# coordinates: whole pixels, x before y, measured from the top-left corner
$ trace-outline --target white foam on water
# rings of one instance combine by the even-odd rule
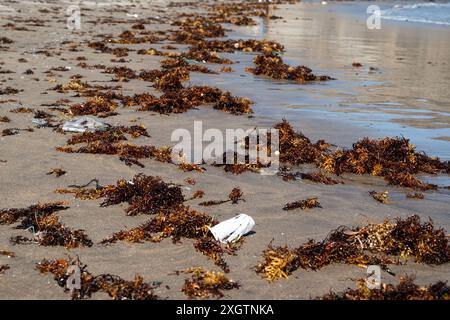
[[[381,18],[387,20],[406,21],[413,22],[428,23],[440,25],[450,25],[450,3],[415,3],[417,4],[396,5],[391,8],[387,9],[381,11]]]

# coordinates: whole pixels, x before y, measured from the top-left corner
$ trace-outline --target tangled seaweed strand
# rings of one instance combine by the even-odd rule
[[[117,107],[116,103],[103,97],[99,96],[95,96],[83,104],[79,104],[71,106],[68,110],[69,114],[76,116],[87,115],[96,115],[110,112],[114,111]]]
[[[27,208],[0,210],[0,224],[12,224],[21,220],[16,229],[32,230],[34,234],[33,239],[20,236],[11,238],[12,243],[21,244],[28,243],[35,241],[43,246],[65,246],[66,248],[87,247],[92,246],[92,241],[84,234],[83,230],[71,230],[59,222],[55,212],[67,209],[64,202],[56,202],[50,203],[33,205]]]
[[[447,282],[439,281],[433,284],[423,287],[420,286],[414,283],[415,278],[411,276],[405,276],[400,278],[400,283],[396,285],[382,283],[380,289],[369,289],[366,284],[366,280],[362,279],[358,280],[357,289],[348,289],[341,293],[336,293],[332,291],[328,294],[315,298],[322,300],[450,300],[450,288],[447,284]]]
[[[316,197],[312,198],[309,198],[305,200],[295,201],[296,202],[287,203],[283,208],[283,210],[294,210],[299,208],[303,210],[305,209],[318,208],[322,208],[319,202]]]
[[[5,271],[10,269],[10,266],[8,265],[0,265],[0,274],[3,274]]]
[[[292,67],[284,63],[281,57],[271,51],[270,51],[256,57],[254,60],[255,68],[247,68],[247,72],[248,71],[256,75],[263,75],[269,77],[273,79],[284,80],[291,80],[295,81],[299,83],[304,83],[314,81],[322,81],[333,80],[333,78],[324,75],[320,76],[317,76],[312,73],[312,70],[307,67],[303,66]]]
[[[195,267],[183,272],[192,274],[191,279],[186,279],[183,287],[181,291],[185,293],[189,298],[208,298],[211,296],[219,298],[222,298],[224,295],[222,291],[225,290],[240,289],[240,284],[229,279],[221,272],[207,271],[200,267]]]
[[[240,201],[244,201],[246,200],[242,198],[243,194],[243,193],[239,187],[235,187],[237,188],[233,188],[233,189],[228,196],[228,200],[215,200],[198,203],[202,206],[207,206],[218,205],[232,201],[232,204],[236,204]]]
[[[144,281],[142,277],[136,274],[134,281],[127,281],[118,276],[107,274],[93,275],[87,270],[87,266],[82,264],[79,260],[69,260],[65,259],[51,260],[44,259],[35,266],[42,273],[50,273],[54,275],[54,279],[60,287],[64,288],[65,292],[71,292],[72,299],[77,300],[91,297],[95,292],[106,292],[113,300],[155,300],[159,297],[153,293],[154,287]],[[69,267],[74,266],[80,269],[80,289],[72,289],[72,292],[67,286],[67,281],[71,275]]]
[[[397,218],[393,224],[387,220],[380,224],[370,224],[364,227],[351,229],[344,227],[333,230],[325,240],[318,242],[311,240],[295,249],[290,249],[286,247],[273,247],[270,243],[268,248],[263,253],[266,260],[255,267],[256,273],[261,273],[263,277],[270,281],[288,277],[288,275],[299,268],[316,270],[332,263],[342,263],[360,265],[378,264],[386,271],[390,272],[386,264],[395,262],[383,256],[380,257],[376,254],[381,254],[405,258],[414,257],[416,262],[430,264],[443,264],[450,261],[450,247],[444,229],[435,229],[431,221],[421,224],[419,216],[412,216],[405,219]]]

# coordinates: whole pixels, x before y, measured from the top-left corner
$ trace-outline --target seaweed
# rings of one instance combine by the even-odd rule
[[[102,113],[106,113],[114,111],[117,107],[116,103],[110,100],[100,96],[95,96],[86,102],[82,104],[78,104],[74,105],[69,108],[68,113],[75,116],[86,115],[97,115]]]
[[[201,167],[200,166],[196,164],[183,162],[184,163],[180,163],[178,166],[182,171],[186,172],[190,172],[195,171],[201,173],[205,172],[206,170],[205,168]]]
[[[8,265],[0,265],[0,274],[3,274],[5,271],[10,269],[10,266]]]
[[[185,279],[184,287],[180,290],[183,292],[190,298],[209,298],[210,296],[220,298],[224,296],[223,290],[240,289],[240,284],[229,279],[221,272],[207,271],[200,267],[194,267],[183,272],[192,274],[191,279]]]
[[[64,246],[67,248],[73,248],[87,246],[92,246],[92,242],[83,232],[83,230],[71,230],[59,222],[55,212],[67,209],[65,201],[48,203],[33,205],[26,208],[16,209],[17,208],[0,210],[0,225],[5,224],[12,224],[20,220],[20,222],[15,229],[23,229],[33,231],[33,240],[25,237],[19,236],[11,238],[12,243],[29,243],[35,241],[41,245],[46,246]]]
[[[397,285],[382,283],[378,289],[368,289],[366,279],[362,279],[358,280],[356,289],[348,289],[341,293],[331,292],[315,299],[324,300],[450,300],[450,288],[447,284],[447,282],[437,281],[436,283],[425,286],[416,285],[414,276],[409,276],[407,275],[400,278],[400,282]]]
[[[289,181],[301,179],[304,180],[308,180],[317,183],[322,183],[327,185],[344,184],[344,182],[343,181],[334,179],[320,172],[311,172],[307,173],[299,172],[290,172],[288,171],[290,170],[285,167],[281,168],[280,172],[277,174],[282,177],[284,181]]]
[[[144,126],[133,126],[116,126],[110,127],[103,131],[86,132],[79,134],[73,135],[67,142],[68,145],[71,145],[83,143],[91,143],[96,141],[100,141],[104,142],[113,143],[127,140],[125,134],[129,134],[134,138],[142,137],[140,136],[151,137]]]
[[[414,189],[423,191],[432,190],[436,190],[438,185],[423,182],[419,180],[412,175],[408,173],[400,172],[396,173],[392,172],[394,173],[389,173],[385,178],[386,182],[387,180],[390,185],[395,185]]]
[[[18,221],[19,219],[24,218],[31,216],[43,215],[49,215],[53,213],[58,211],[67,209],[66,203],[62,201],[57,202],[41,203],[35,204],[37,205],[32,205],[26,208],[22,208],[4,209],[0,210],[0,225],[8,224],[12,224]]]
[[[231,202],[232,204],[236,204],[240,201],[244,201],[246,200],[242,198],[243,194],[243,193],[239,187],[235,187],[237,188],[233,188],[233,189],[228,196],[228,200],[217,200],[207,201],[199,203],[199,205],[204,206],[209,206],[218,205],[232,201]]]
[[[322,208],[322,207],[317,199],[317,197],[313,198],[309,198],[305,200],[295,201],[296,202],[287,203],[283,208],[283,210],[294,210],[299,208],[303,210],[305,209],[316,208]]]
[[[271,51],[257,56],[253,61],[256,66],[255,68],[247,68],[247,71],[257,75],[262,75],[279,80],[291,80],[300,83],[304,83],[314,81],[321,81],[334,80],[333,78],[324,75],[318,76],[312,73],[312,70],[307,67],[303,66],[292,67],[284,63],[281,57],[277,54]]]
[[[4,89],[0,89],[0,95],[14,95],[19,93],[20,92],[19,90],[8,86]]]
[[[7,256],[8,258],[12,258],[16,257],[15,253],[10,251],[4,250],[0,250],[0,255]]]
[[[415,193],[409,193],[405,196],[409,199],[416,199],[420,200],[424,199],[424,195],[421,193],[413,192]]]
[[[88,271],[86,265],[82,264],[79,259],[67,259],[50,260],[44,259],[36,265],[36,269],[43,273],[49,273],[53,274],[55,280],[61,288],[62,286],[65,292],[70,292],[71,298],[75,300],[89,298],[95,293],[100,292],[106,292],[113,300],[155,300],[159,298],[154,293],[155,287],[149,283],[145,283],[143,279],[140,275],[136,274],[134,281],[127,281],[118,276],[109,274],[101,274],[95,276]],[[72,266],[80,270],[80,289],[69,288],[68,281],[72,281],[71,277],[74,271]]]
[[[315,163],[329,147],[330,145],[323,140],[319,140],[314,144],[305,136],[301,133],[295,132],[294,130],[287,120],[283,119],[283,121],[275,125],[273,128],[279,130],[279,136],[280,162],[296,165],[307,163]]]
[[[57,177],[59,177],[67,173],[66,171],[61,168],[54,168],[50,169],[47,173],[47,175],[51,175],[53,174]]]
[[[20,107],[12,109],[9,111],[12,113],[33,113],[34,111],[33,109],[24,107]]]
[[[8,117],[4,116],[0,116],[0,122],[7,123],[9,123],[11,121]]]
[[[389,204],[390,202],[389,193],[388,191],[378,192],[374,191],[370,191],[369,194],[377,201],[384,204]]]
[[[432,221],[421,223],[420,218],[414,215],[404,219],[398,218],[393,222],[387,220],[379,224],[370,224],[363,227],[349,228],[342,226],[334,230],[321,242],[310,240],[297,248],[273,247],[271,243],[263,253],[265,260],[255,267],[255,271],[270,281],[288,277],[291,273],[299,268],[316,270],[332,263],[342,263],[367,266],[368,265],[378,265],[387,272],[392,274],[386,264],[401,263],[387,257],[393,256],[405,259],[413,257],[416,262],[434,265],[444,264],[450,261],[450,246],[445,231],[441,229],[435,229]]]
[[[84,230],[72,230],[59,222],[57,217],[54,213],[41,216],[34,215],[25,217],[17,228],[18,229],[30,229],[35,231],[32,239],[20,236],[12,237],[11,240],[13,244],[27,244],[36,241],[39,245],[46,246],[63,246],[68,249],[82,247],[91,247],[93,243],[84,232]]]

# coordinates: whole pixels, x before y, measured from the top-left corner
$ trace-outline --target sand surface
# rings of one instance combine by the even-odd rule
[[[0,139],[0,166],[0,208],[20,208],[39,202],[68,200],[70,209],[57,213],[61,221],[73,229],[83,229],[94,242],[94,247],[68,250],[61,247],[44,247],[34,244],[12,246],[8,238],[18,235],[29,236],[29,232],[0,225],[0,249],[15,251],[16,258],[0,257],[0,264],[9,264],[11,268],[0,276],[0,299],[69,299],[50,275],[40,275],[34,264],[45,258],[50,259],[78,255],[92,273],[112,273],[131,280],[137,272],[147,281],[163,282],[156,292],[161,298],[180,299],[186,298],[180,290],[186,275],[170,275],[174,271],[199,265],[212,270],[219,270],[213,263],[194,249],[189,239],[175,245],[168,238],[160,243],[133,244],[120,242],[106,247],[96,243],[119,230],[136,226],[147,220],[146,216],[126,217],[123,205],[100,208],[100,201],[79,201],[68,195],[54,194],[55,189],[74,184],[83,184],[94,178],[99,179],[102,185],[113,184],[120,178],[131,179],[138,173],[161,176],[164,180],[184,185],[186,198],[201,188],[206,192],[204,200],[224,199],[233,187],[239,186],[244,193],[245,202],[204,208],[197,205],[200,200],[188,201],[189,205],[223,220],[242,212],[252,216],[256,220],[255,232],[247,237],[245,243],[236,256],[225,256],[231,270],[228,276],[241,283],[243,288],[224,293],[226,299],[306,299],[327,293],[331,289],[338,291],[355,286],[354,280],[365,276],[366,269],[347,265],[332,265],[317,271],[296,270],[289,279],[269,283],[251,269],[260,262],[262,252],[272,240],[275,245],[297,246],[309,239],[321,240],[333,229],[341,225],[358,225],[416,214],[425,219],[431,217],[437,226],[450,229],[449,209],[450,191],[444,190],[426,192],[424,201],[406,200],[407,190],[386,186],[382,178],[343,176],[344,185],[329,186],[302,181],[286,182],[276,176],[265,176],[252,173],[234,175],[208,165],[206,173],[181,172],[176,166],[144,159],[145,168],[128,167],[115,156],[60,153],[55,147],[65,145],[68,136],[57,133],[47,127]],[[151,6],[125,6],[123,11],[106,7],[82,7],[82,30],[74,33],[65,28],[65,5],[57,2],[37,5],[2,1],[17,12],[2,15],[1,25],[15,19],[16,26],[25,26],[33,31],[2,30],[2,35],[15,40],[14,44],[2,44],[0,59],[2,70],[10,70],[15,73],[0,75],[0,88],[11,87],[23,89],[19,94],[0,96],[0,116],[9,116],[11,123],[0,123],[0,129],[33,127],[31,114],[15,114],[8,111],[21,105],[35,109],[45,109],[42,104],[54,103],[63,98],[70,99],[70,104],[85,101],[68,93],[63,94],[47,90],[57,84],[67,83],[72,75],[81,74],[86,82],[115,85],[109,75],[77,67],[76,57],[85,56],[88,64],[120,65],[110,61],[115,56],[96,52],[83,41],[95,39],[97,34],[118,34],[130,28],[136,19],[126,15],[137,13],[140,18],[171,17],[178,9]],[[149,130],[150,138],[142,137],[133,142],[138,144],[171,145],[170,136],[173,130],[179,128],[192,129],[194,120],[202,120],[205,128],[239,128],[266,127],[278,122],[257,113],[255,117],[229,115],[206,106],[183,114],[161,115],[128,108],[118,108],[119,115],[106,119],[109,123],[127,125],[142,123]],[[305,120],[291,124],[313,139],[325,138],[346,145],[368,132],[351,126],[344,132],[319,117],[315,123]],[[449,265],[429,266],[410,262],[405,265],[392,267],[397,277],[382,273],[383,282],[397,283],[401,274],[415,274],[420,284],[450,279]],[[135,70],[158,68],[160,57],[139,55],[131,51],[125,65]],[[306,211],[285,212],[281,209],[285,203],[314,196],[319,198],[323,208]],[[123,94],[147,92],[155,93],[152,83],[136,80],[121,84]],[[221,79],[237,77],[231,73],[225,75],[192,75],[192,83],[203,81],[228,90]],[[371,190],[389,190],[393,203],[386,205],[376,202],[367,193]],[[174,27],[148,19],[147,30],[163,30]],[[64,168],[68,174],[58,178],[46,174],[49,168]],[[127,22],[113,24],[95,23],[112,15]],[[164,44],[123,45],[136,50],[149,47],[161,48]],[[69,71],[45,74],[51,67],[72,67]],[[43,26],[30,26],[29,17],[44,20]],[[246,62],[231,67],[239,69],[250,66],[251,55]],[[194,187],[183,181],[190,176],[198,182]],[[246,96],[243,86],[232,94]],[[47,50],[52,56],[37,54],[38,50]],[[33,69],[34,75],[22,74],[26,69]],[[93,299],[108,298],[98,293]],[[28,59],[25,63],[18,63],[19,58]],[[219,65],[209,65],[213,69],[220,69]],[[73,44],[77,51],[68,51]],[[273,102],[273,108],[283,107]],[[61,118],[69,117],[53,112]],[[38,11],[47,8],[50,13]]]

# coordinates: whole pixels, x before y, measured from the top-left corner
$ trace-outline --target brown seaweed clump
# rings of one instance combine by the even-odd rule
[[[441,172],[449,172],[450,168],[450,162],[443,162],[436,158],[431,158],[424,154],[415,151],[415,146],[409,143],[409,140],[405,138],[386,138],[375,140],[365,138],[352,145],[352,149],[344,150],[337,150],[333,153],[323,155],[320,160],[320,166],[330,173],[334,173],[338,175],[343,173],[370,174],[376,176],[383,176],[390,184],[422,190],[436,189],[437,186],[419,181],[412,175],[422,172],[430,174],[435,174]]]
[[[0,211],[0,224],[12,224],[16,222],[20,219],[20,224],[15,228],[33,231],[33,239],[19,236],[11,238],[12,243],[25,243],[36,242],[43,246],[65,246],[66,248],[87,247],[92,246],[92,241],[84,234],[83,230],[72,230],[59,222],[55,212],[66,209],[65,202],[55,202],[53,203],[39,204],[31,206],[27,208],[15,209],[6,209]]]
[[[411,276],[405,276],[400,278],[400,283],[397,285],[382,283],[379,289],[368,289],[365,279],[360,279],[357,283],[357,289],[348,289],[340,293],[331,292],[315,299],[324,300],[450,300],[450,288],[447,284],[447,282],[439,281],[433,284],[423,287],[418,285],[414,282],[415,278]]]
[[[57,259],[59,260],[47,260],[45,259],[36,265],[36,269],[43,273],[51,273],[54,277],[60,287],[63,287],[65,292],[70,292],[71,298],[75,300],[89,298],[96,292],[106,292],[113,300],[155,300],[159,298],[154,293],[155,287],[145,282],[141,276],[136,275],[134,281],[127,281],[118,276],[109,274],[102,274],[94,276],[87,270],[87,266],[82,264],[79,260]],[[72,280],[75,268],[80,269],[80,289],[72,288],[68,281]]]
[[[11,121],[8,117],[4,116],[0,116],[0,122],[7,123],[9,123]]]
[[[292,67],[284,63],[282,59],[279,55],[272,52],[265,52],[267,53],[257,56],[254,60],[255,68],[247,68],[247,72],[248,71],[256,75],[261,75],[269,77],[273,79],[282,80],[290,80],[295,81],[299,83],[304,83],[314,81],[322,81],[333,80],[333,78],[324,75],[318,76],[312,73],[312,70],[307,67],[303,66]]]
[[[95,115],[107,113],[112,112],[117,108],[117,104],[112,101],[100,96],[95,96],[83,104],[79,104],[71,106],[68,110],[69,114],[76,116],[87,115]]]
[[[255,268],[256,272],[262,274],[262,276],[270,281],[285,278],[291,273],[299,268],[316,270],[332,263],[342,263],[358,265],[376,264],[381,266],[384,271],[391,272],[386,265],[390,263],[398,263],[386,257],[393,256],[404,258],[414,257],[416,262],[437,265],[446,263],[450,261],[450,246],[444,230],[434,228],[432,221],[421,223],[419,216],[411,216],[405,219],[397,218],[394,223],[387,220],[380,224],[370,224],[364,227],[350,229],[346,227],[340,227],[333,231],[321,243],[311,240],[297,248],[291,249],[284,247],[273,247],[270,243],[268,248],[263,252],[265,260]]]
[[[98,131],[92,132],[85,132],[80,134],[76,134],[71,137],[67,142],[68,145],[80,144],[81,143],[91,143],[97,141],[101,141],[111,143],[128,140],[125,134],[129,134],[134,138],[142,137],[140,136],[150,137],[146,128],[141,125],[137,126],[116,126],[110,127],[105,130]]]
[[[294,210],[299,208],[303,210],[305,209],[318,208],[322,208],[319,202],[316,197],[312,198],[309,198],[305,200],[295,201],[296,202],[287,203],[283,208],[283,210]]]
[[[319,140],[314,144],[305,136],[301,133],[295,132],[289,122],[284,119],[273,127],[279,131],[280,162],[295,165],[307,163],[315,163],[328,148],[330,145],[323,140]]]
[[[183,272],[192,274],[191,279],[186,279],[183,288],[180,290],[183,292],[190,298],[206,298],[213,297],[222,298],[224,295],[222,291],[225,290],[240,289],[240,284],[229,279],[221,272],[207,271],[200,267],[195,267]]]
[[[128,208],[125,210],[128,215],[132,216],[140,214],[156,214],[161,210],[165,210],[177,207],[185,201],[181,188],[173,184],[164,182],[161,178],[152,176],[147,176],[141,173],[135,176],[132,181],[127,181],[123,179],[119,180],[116,185],[110,185],[103,187],[93,189],[77,188],[72,190],[62,189],[55,190],[59,193],[73,193],[77,199],[91,199],[106,198],[101,204],[102,207],[119,204],[125,202],[129,204]]]
[[[9,258],[14,258],[16,256],[14,252],[9,251],[5,250],[0,250],[0,255],[7,256]]]

